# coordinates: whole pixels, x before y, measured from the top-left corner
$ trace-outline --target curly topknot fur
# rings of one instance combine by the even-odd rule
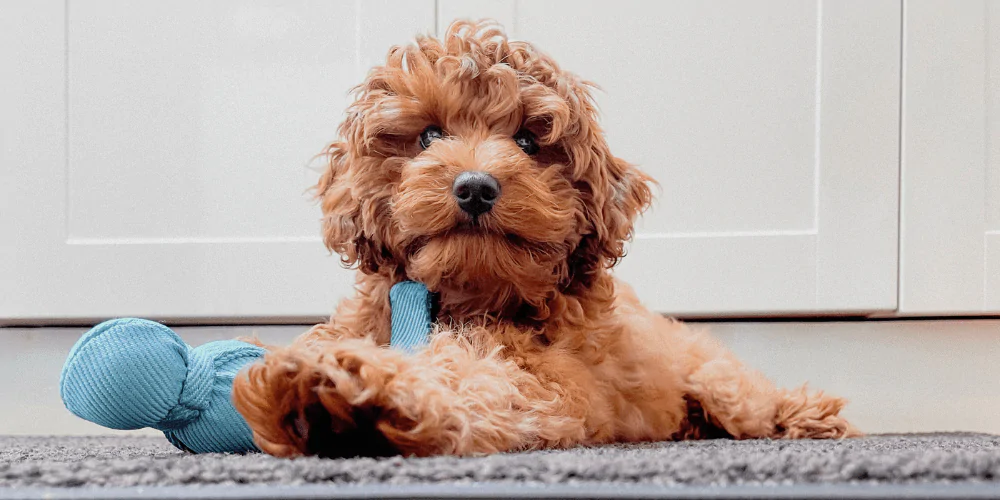
[[[599,125],[590,86],[528,43],[509,41],[495,24],[457,21],[442,40],[421,36],[413,46],[396,46],[357,89],[337,140],[327,148],[328,166],[318,184],[326,245],[359,270],[356,296],[342,302],[329,323],[317,325],[288,348],[275,349],[234,383],[234,403],[250,424],[262,449],[276,455],[466,454],[611,442],[708,437],[842,437],[857,433],[838,415],[845,401],[819,393],[779,390],[761,375],[746,368],[708,336],[642,308],[629,288],[613,278],[608,270],[622,257],[636,217],[651,203],[650,177],[612,155]],[[388,288],[406,278],[421,281],[441,297],[435,334],[429,348],[412,356],[385,348],[389,338]],[[451,190],[457,174],[477,170],[495,177],[502,189],[493,210],[472,218],[457,205]],[[537,137],[538,152],[529,156],[510,138],[522,129]],[[417,138],[430,125],[441,127],[445,135],[423,150]]]

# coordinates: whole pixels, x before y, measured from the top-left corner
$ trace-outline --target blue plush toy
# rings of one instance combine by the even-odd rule
[[[87,332],[72,348],[61,374],[60,392],[66,408],[79,417],[112,429],[138,429],[148,427],[160,430],[175,447],[197,453],[222,452],[244,453],[258,450],[254,444],[250,428],[231,404],[232,380],[243,367],[260,359],[267,352],[258,346],[235,340],[215,341],[192,349],[166,326],[147,320],[127,318],[105,321]],[[425,285],[407,280],[393,286],[389,293],[392,321],[391,346],[412,352],[428,342],[431,323],[431,299]]]

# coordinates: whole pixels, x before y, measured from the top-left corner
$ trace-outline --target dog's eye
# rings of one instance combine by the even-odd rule
[[[513,137],[514,142],[528,155],[533,155],[538,152],[539,148],[533,134],[526,129],[520,129]]]
[[[434,140],[441,139],[444,135],[442,129],[434,124],[424,129],[419,138],[419,143],[422,149],[427,149]]]

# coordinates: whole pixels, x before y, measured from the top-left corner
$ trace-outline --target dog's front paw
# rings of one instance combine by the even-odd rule
[[[821,391],[809,392],[804,386],[796,390],[786,392],[779,406],[776,418],[776,437],[796,439],[834,439],[858,437],[863,434],[839,414],[846,404],[844,399],[826,394]]]
[[[387,420],[399,421],[399,416],[391,410],[385,392],[386,384],[395,376],[395,367],[385,359],[386,351],[369,342],[358,340],[344,340],[300,347],[295,346],[269,353],[262,362],[252,365],[234,383],[233,402],[253,430],[256,441],[263,451],[278,456],[316,455],[326,457],[384,456],[399,454],[398,450],[380,429],[385,428]]]

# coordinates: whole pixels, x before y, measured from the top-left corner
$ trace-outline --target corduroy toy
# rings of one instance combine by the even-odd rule
[[[132,317],[103,322],[84,334],[71,350],[61,373],[60,393],[66,407],[77,416],[108,428],[128,430],[149,427],[162,431],[170,442],[180,449],[198,453],[224,452],[239,453],[258,451],[249,426],[231,404],[232,381],[242,368],[260,359],[267,351],[259,346],[235,340],[214,341],[193,348],[185,343],[170,328],[155,322]],[[431,322],[431,301],[426,286],[408,280],[391,287],[392,329],[391,346],[411,352],[427,343]]]

